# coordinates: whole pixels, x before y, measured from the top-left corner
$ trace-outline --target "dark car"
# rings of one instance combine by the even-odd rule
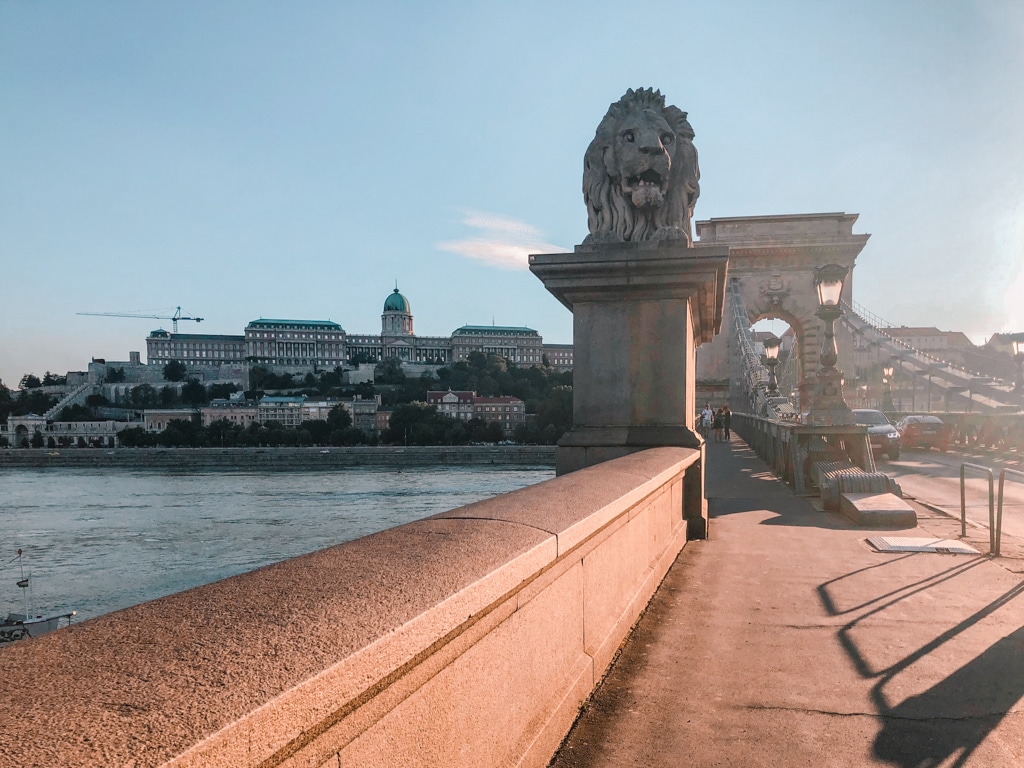
[[[952,426],[943,422],[940,418],[929,415],[908,415],[899,421],[896,426],[900,434],[902,445],[926,448],[935,448],[944,452],[948,450],[951,438]]]
[[[901,442],[899,432],[881,411],[869,409],[855,409],[853,412],[856,424],[868,426],[868,438],[874,453],[883,453],[891,460],[899,459]]]

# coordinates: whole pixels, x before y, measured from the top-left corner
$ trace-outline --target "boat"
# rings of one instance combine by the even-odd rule
[[[38,615],[33,616],[28,606],[29,600],[30,576],[25,576],[21,549],[18,549],[16,558],[10,562],[18,561],[21,569],[21,577],[16,583],[17,587],[23,590],[24,612],[20,613],[8,613],[7,617],[0,623],[0,643],[13,642],[19,640],[36,637],[55,630],[61,627],[70,625],[77,612],[73,611],[66,613],[48,616]]]

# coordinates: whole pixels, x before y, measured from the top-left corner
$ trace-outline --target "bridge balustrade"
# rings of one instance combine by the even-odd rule
[[[771,469],[800,495],[807,495],[813,492],[815,478],[812,467],[818,462],[846,462],[867,473],[874,473],[876,468],[866,437],[866,428],[851,425],[835,426],[812,426],[742,413],[733,413],[732,428]]]
[[[657,447],[364,538],[71,626],[0,650],[5,716],[0,719],[0,763],[5,765],[144,766],[207,768],[436,765],[451,768],[497,765],[546,766],[588,696],[687,540],[687,520],[704,513],[702,450]]]

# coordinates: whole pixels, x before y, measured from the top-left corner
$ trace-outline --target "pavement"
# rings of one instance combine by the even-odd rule
[[[967,541],[985,554],[879,553],[865,541],[870,536],[960,538],[960,520],[917,504],[918,528],[900,530],[859,528],[837,513],[822,512],[807,498],[796,498],[734,434],[732,443],[707,443],[706,480],[711,518],[709,539],[688,543],[552,762],[551,768],[754,766],[898,766],[906,768],[941,766],[1024,766],[1024,545],[1004,539],[1001,558],[988,557],[988,534],[969,529]]]

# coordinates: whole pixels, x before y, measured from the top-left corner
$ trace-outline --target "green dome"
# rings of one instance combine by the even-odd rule
[[[411,307],[407,299],[399,291],[397,287],[393,291],[386,299],[384,305],[384,312],[401,312],[405,314],[411,314]]]

